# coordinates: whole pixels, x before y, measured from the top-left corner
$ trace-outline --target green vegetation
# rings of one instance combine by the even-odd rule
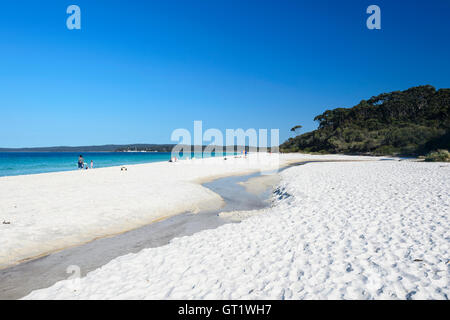
[[[285,152],[336,153],[386,155],[423,155],[433,150],[440,149],[450,149],[450,89],[443,89],[437,90],[430,85],[426,85],[379,95],[363,101],[351,108],[339,108],[326,111],[313,119],[319,123],[318,129],[289,139],[280,146],[280,151]]]
[[[425,161],[430,162],[450,162],[450,152],[447,150],[436,150],[438,151],[431,152],[425,156]]]

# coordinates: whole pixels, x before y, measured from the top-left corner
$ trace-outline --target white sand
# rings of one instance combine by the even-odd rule
[[[249,218],[255,215],[259,214],[263,212],[263,210],[248,210],[246,211],[229,211],[221,212],[220,211],[219,216],[233,222],[239,222]]]
[[[97,238],[123,232],[144,225],[161,218],[188,211],[197,212],[203,208],[213,208],[222,206],[222,201],[218,195],[201,186],[199,183],[216,177],[249,172],[260,169],[267,170],[277,165],[277,155],[251,155],[248,159],[228,157],[226,161],[221,158],[201,159],[171,163],[165,162],[127,166],[128,171],[122,172],[119,167],[88,170],[7,177],[0,177],[0,268],[4,268],[24,260],[51,252],[63,248],[87,242]],[[284,164],[294,159],[317,157],[298,155],[283,155],[280,162]],[[3,225],[3,221],[11,223]]]
[[[32,292],[27,299],[75,299],[79,298],[96,299],[206,299],[210,298],[229,299],[336,299],[448,299],[450,294],[450,227],[449,223],[450,195],[450,166],[445,164],[384,161],[376,162],[314,163],[288,169],[281,173],[282,182],[277,190],[274,206],[237,224],[227,224],[216,229],[203,231],[191,236],[176,239],[166,246],[143,250],[139,253],[122,256],[80,279],[62,281],[49,288]]]

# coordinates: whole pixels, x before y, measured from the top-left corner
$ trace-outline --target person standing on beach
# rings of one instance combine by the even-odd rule
[[[90,168],[93,169],[94,165],[93,160],[91,160]]]
[[[84,159],[82,155],[80,155],[78,159],[78,169],[83,169],[84,163]]]

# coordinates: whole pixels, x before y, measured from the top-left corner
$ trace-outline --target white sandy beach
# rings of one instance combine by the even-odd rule
[[[213,230],[206,230],[188,237],[174,239],[166,246],[148,249],[120,257],[80,279],[61,281],[49,288],[32,292],[26,299],[296,299],[448,299],[450,294],[450,220],[450,165],[441,163],[422,163],[402,161],[312,163],[283,171],[271,208],[264,209],[238,224],[227,224]],[[16,232],[23,235],[30,231],[43,242],[50,243],[58,236],[64,239],[63,232],[80,232],[81,225],[94,231],[96,224],[101,223],[106,227],[118,218],[122,222],[127,220],[117,211],[115,216],[100,207],[73,199],[62,191],[57,194],[72,200],[67,204],[53,196],[39,206],[44,223],[39,227],[29,225],[38,221],[37,212],[24,212],[20,227],[0,235],[8,241],[10,250],[22,242]],[[164,194],[164,189],[146,195],[136,187],[158,171],[166,181],[177,181],[172,171],[178,171],[180,188],[170,195],[170,202],[178,203],[176,197],[199,199],[204,196],[214,201],[214,197],[190,181],[227,171],[211,164],[197,169],[182,165],[168,168],[168,164],[155,164],[135,167],[140,171],[139,177],[127,178],[127,197],[143,200],[140,208],[130,204],[135,211],[125,209],[128,215],[134,212],[135,222],[139,221],[139,209],[152,208],[152,201],[144,200],[149,195]],[[41,181],[47,181],[46,189],[79,173],[57,175],[42,175]],[[107,181],[121,181],[112,168],[96,173]],[[91,220],[75,216],[74,204],[90,212]],[[57,205],[67,209],[71,219],[52,220],[59,212]],[[125,199],[112,197],[110,208],[120,207]],[[37,197],[28,183],[21,184],[29,196]],[[27,181],[28,177],[10,179],[9,183],[17,188],[20,180]],[[15,193],[11,190],[9,194],[26,203],[26,196]],[[198,205],[201,201],[192,200],[191,205]],[[7,199],[9,206],[13,205],[12,199]],[[77,226],[70,224],[72,218]]]
[[[188,211],[197,212],[205,208],[219,208],[223,203],[218,195],[201,186],[201,182],[218,177],[276,168],[279,158],[275,155],[261,154],[257,156],[252,154],[248,159],[228,157],[226,161],[221,158],[198,159],[173,163],[164,162],[127,166],[128,171],[124,172],[118,167],[105,168],[92,170],[51,173],[32,175],[0,177],[0,269],[53,251],[87,242],[99,237],[103,237],[130,230],[168,216]],[[318,156],[282,155],[279,164],[284,165],[290,161]],[[343,158],[338,156],[319,157],[322,158]]]

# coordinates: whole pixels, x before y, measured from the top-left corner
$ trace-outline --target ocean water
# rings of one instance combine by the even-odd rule
[[[115,166],[156,162],[167,161],[171,158],[171,153],[167,152],[86,152],[82,153],[68,152],[0,152],[0,176],[8,176],[63,171],[77,170],[78,155],[82,154],[85,161],[90,167],[91,160],[94,160],[94,168],[108,167]],[[193,153],[187,156],[193,157],[194,156],[198,158],[203,157],[202,153],[198,154]],[[215,157],[215,154],[210,155]]]

